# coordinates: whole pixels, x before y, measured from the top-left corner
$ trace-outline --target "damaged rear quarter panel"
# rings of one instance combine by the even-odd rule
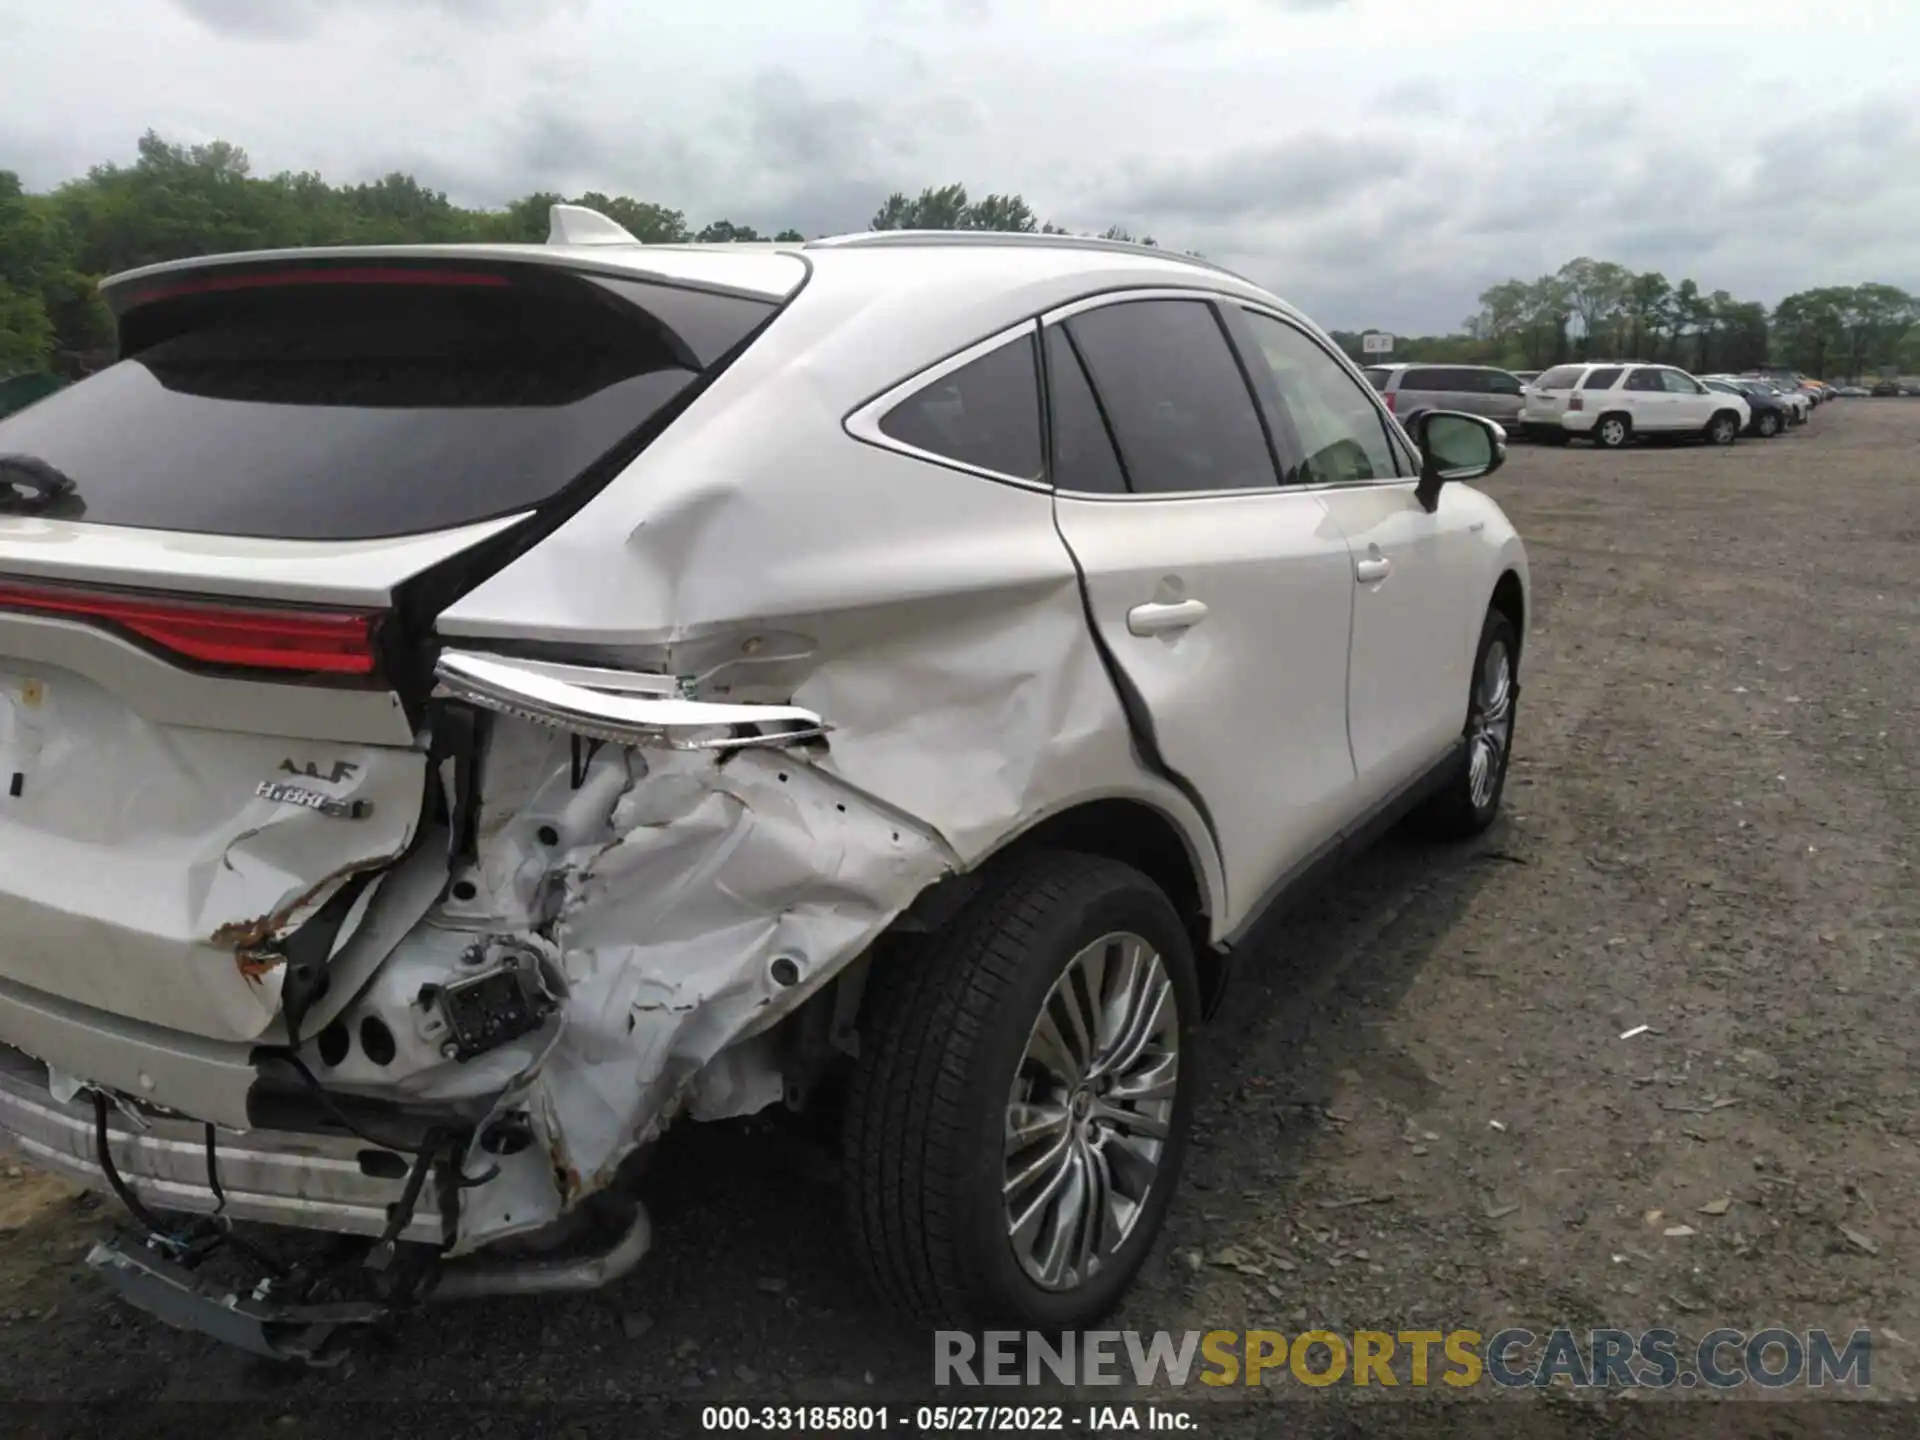
[[[859,331],[798,325],[780,347],[784,318],[626,472],[548,539],[447,609],[437,627],[462,647],[697,677],[701,699],[791,701],[831,724],[825,747],[730,755],[628,751],[625,785],[604,815],[605,835],[547,868],[558,890],[547,913],[567,991],[557,1041],[500,1100],[533,1112],[564,1204],[605,1184],[620,1161],[677,1113],[697,1075],[725,1050],[772,1024],[862,952],[932,882],[975,865],[1037,821],[1083,800],[1125,797],[1158,808],[1190,839],[1206,900],[1219,916],[1220,873],[1198,817],[1176,789],[1141,769],[1121,706],[1088,632],[1076,570],[1054,527],[1051,494],[903,457],[853,440],[840,429],[850,390],[841,369],[866,366],[874,393],[902,377],[873,368]],[[539,924],[525,837],[560,800],[537,793],[565,768],[556,755],[535,763],[524,722],[495,721],[484,787],[479,894],[456,923],[484,929],[492,916]],[[528,1197],[516,1197],[510,1226],[498,1191],[463,1193],[463,1246],[521,1227]],[[494,775],[519,774],[526,796],[503,808]],[[1005,326],[983,314],[972,338]]]

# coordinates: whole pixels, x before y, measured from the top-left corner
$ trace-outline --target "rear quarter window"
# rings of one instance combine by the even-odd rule
[[[1000,475],[1027,480],[1039,480],[1044,468],[1040,391],[1032,336],[1024,336],[999,347],[936,380],[889,409],[878,425],[893,440],[933,455]]]
[[[1539,376],[1534,383],[1535,388],[1543,390],[1570,389],[1576,385],[1582,373],[1583,367],[1577,366],[1563,366],[1550,369]]]
[[[434,284],[409,271],[402,282],[261,284],[220,292],[218,276],[193,282],[186,296],[155,301],[121,319],[126,358],[0,423],[0,452],[31,455],[58,467],[75,483],[65,516],[94,524],[249,537],[327,541],[369,539],[447,529],[536,507],[637,444],[697,384],[715,356],[732,350],[777,310],[772,303],[622,281],[440,269]]]

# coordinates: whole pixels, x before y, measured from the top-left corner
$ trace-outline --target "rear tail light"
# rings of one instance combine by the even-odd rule
[[[1584,411],[1584,399],[1579,393],[1573,393],[1567,401],[1567,410],[1572,411]]]
[[[1395,413],[1395,397],[1393,392],[1382,392],[1382,399],[1386,407],[1390,413]]]
[[[0,584],[0,610],[77,619],[128,632],[185,660],[213,666],[292,673],[370,677],[378,666],[375,635],[379,614],[239,606],[213,601],[182,601],[66,587]]]

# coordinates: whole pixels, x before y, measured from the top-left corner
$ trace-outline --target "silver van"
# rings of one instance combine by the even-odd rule
[[[1364,372],[1393,413],[1404,419],[1420,411],[1438,409],[1464,411],[1484,416],[1510,428],[1517,424],[1522,406],[1522,382],[1515,374],[1496,367],[1469,365],[1433,365],[1405,363],[1367,367]]]

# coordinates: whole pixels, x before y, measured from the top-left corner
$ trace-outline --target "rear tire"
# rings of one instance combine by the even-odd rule
[[[1617,449],[1625,447],[1631,441],[1633,430],[1632,423],[1628,416],[1617,414],[1609,414],[1601,417],[1596,423],[1592,433],[1595,446],[1606,449]]]
[[[1514,675],[1519,638],[1510,619],[1498,609],[1489,609],[1484,621],[1471,678],[1463,749],[1457,767],[1440,790],[1415,813],[1420,828],[1439,839],[1465,839],[1486,831],[1498,814],[1511,754],[1519,689]]]
[[[875,1285],[896,1308],[918,1321],[1053,1330],[1084,1329],[1117,1304],[1154,1244],[1177,1184],[1192,1116],[1200,993],[1189,936],[1166,896],[1137,870],[1108,859],[1052,850],[1010,856],[983,878],[979,891],[923,951],[874,969],[843,1133],[843,1174],[851,1231]]]
[[[1740,422],[1737,413],[1732,411],[1723,411],[1715,414],[1705,428],[1704,437],[1709,444],[1720,446],[1731,446],[1736,442],[1740,428]]]

